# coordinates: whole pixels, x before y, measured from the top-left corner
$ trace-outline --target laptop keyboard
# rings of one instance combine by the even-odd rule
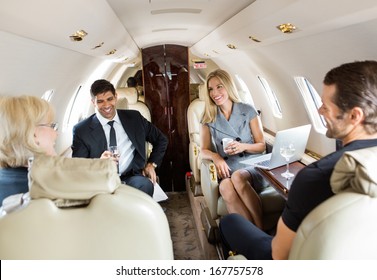
[[[258,164],[256,165],[267,167],[271,166],[270,165],[270,159],[266,160],[256,163]]]

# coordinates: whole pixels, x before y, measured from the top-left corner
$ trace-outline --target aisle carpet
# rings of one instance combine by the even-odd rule
[[[188,196],[186,192],[169,192],[168,194],[169,200],[159,203],[164,208],[169,224],[173,243],[174,259],[179,260],[199,260],[204,259],[203,253],[202,253],[199,239],[197,231],[195,227],[195,223]]]

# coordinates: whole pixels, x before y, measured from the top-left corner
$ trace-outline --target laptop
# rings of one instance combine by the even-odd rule
[[[265,169],[270,170],[284,165],[287,163],[284,157],[280,156],[280,147],[287,143],[292,143],[295,148],[295,152],[294,156],[290,158],[289,163],[300,160],[304,154],[306,146],[309,136],[311,128],[310,124],[305,125],[284,130],[277,132],[271,153],[245,160],[240,162],[247,165],[251,165]]]

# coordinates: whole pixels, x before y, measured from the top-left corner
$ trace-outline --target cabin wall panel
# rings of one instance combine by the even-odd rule
[[[64,131],[62,125],[65,111],[71,98],[76,92],[79,86],[85,83],[96,67],[101,64],[103,60],[85,55],[65,49],[24,38],[5,32],[0,31],[0,60],[3,67],[0,67],[0,94],[13,96],[25,94],[41,97],[46,90],[53,89],[55,93],[51,101],[56,111],[56,119],[60,124],[58,139],[56,145],[56,149],[59,154],[71,145],[72,138],[72,134],[71,130]]]

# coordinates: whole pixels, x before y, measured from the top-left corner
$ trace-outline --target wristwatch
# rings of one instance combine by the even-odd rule
[[[151,164],[153,164],[151,165],[155,168],[157,168],[157,164],[153,162],[148,162]]]

